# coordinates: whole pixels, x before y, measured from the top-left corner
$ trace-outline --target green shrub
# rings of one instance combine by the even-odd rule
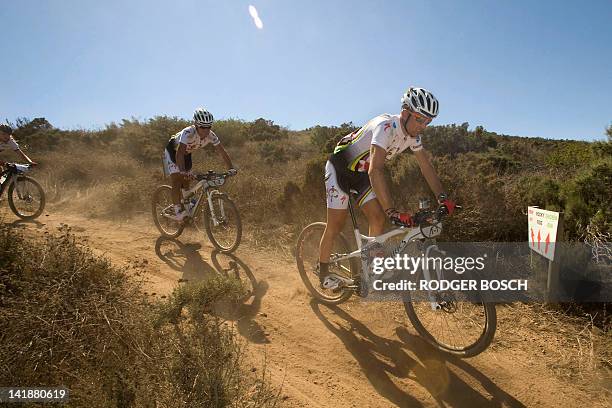
[[[562,194],[566,200],[566,217],[567,223],[566,228],[573,237],[583,235],[592,218],[597,214],[599,219],[598,224],[601,232],[612,233],[612,212],[610,204],[612,201],[612,159],[607,159],[593,163],[590,168],[584,170],[573,179],[565,184]]]
[[[278,125],[274,124],[274,122],[263,118],[259,118],[242,129],[242,137],[249,140],[256,141],[261,141],[282,140],[287,138],[288,134],[287,129],[282,128]]]
[[[559,142],[561,145],[548,154],[545,161],[547,166],[556,170],[567,172],[568,171],[574,171],[579,168],[583,167],[585,163],[591,162],[594,158],[594,153],[591,145],[585,142]]]

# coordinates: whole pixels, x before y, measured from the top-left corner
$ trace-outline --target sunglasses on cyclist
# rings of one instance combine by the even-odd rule
[[[415,115],[415,121],[420,124],[424,124],[426,125],[430,123],[431,121],[431,119],[423,117],[420,117]]]

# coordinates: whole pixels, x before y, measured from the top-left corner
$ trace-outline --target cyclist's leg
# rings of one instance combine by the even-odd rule
[[[374,193],[371,189],[371,192],[365,198],[367,199],[361,204],[361,209],[366,216],[368,221],[369,229],[369,236],[376,236],[380,235],[384,232],[384,228],[386,217],[382,208],[379,202],[376,198]]]
[[[164,164],[166,172],[170,177],[172,189],[172,200],[175,205],[179,205],[181,200],[180,193],[180,189],[183,184],[183,178],[177,165],[171,158],[169,152],[165,148],[164,155]]]
[[[172,200],[175,205],[181,205],[181,189],[184,185],[184,177],[179,173],[174,173],[170,175],[172,188]]]
[[[342,190],[339,185],[335,169],[332,163],[328,161],[325,168],[325,181],[326,191],[327,213],[327,222],[325,230],[321,240],[319,255],[320,262],[325,264],[329,263],[330,256],[333,246],[334,241],[342,229],[348,212],[348,202],[349,198],[347,193]]]
[[[334,241],[341,231],[344,225],[348,211],[340,209],[327,208],[327,224],[321,240],[320,246],[319,259],[321,263],[329,263],[331,251],[332,251]]]
[[[369,227],[369,236],[376,236],[380,235],[384,232],[384,228],[386,217],[382,208],[372,188],[368,174],[364,172],[365,173],[357,173],[353,175],[353,182],[356,188],[358,195],[356,200],[357,204],[366,216]]]
[[[173,162],[167,150],[166,149],[164,156],[164,164],[166,168],[166,173],[170,175],[172,190],[171,194],[175,212],[177,216],[184,210],[181,203],[181,188],[188,187],[184,176],[180,174],[180,171],[178,167],[175,162]]]

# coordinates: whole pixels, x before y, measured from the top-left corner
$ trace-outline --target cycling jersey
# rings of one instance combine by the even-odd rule
[[[334,209],[348,209],[348,193],[351,189],[356,191],[356,201],[358,206],[362,206],[376,197],[371,185],[367,172],[370,164],[370,153],[371,145],[376,145],[385,149],[387,160],[409,148],[413,151],[417,151],[423,148],[419,137],[413,138],[404,134],[400,127],[400,115],[382,114],[369,121],[365,126],[341,139],[334,150],[325,167],[325,179],[327,202],[327,207]]]
[[[10,136],[7,142],[0,142],[0,152],[4,150],[12,149],[12,150],[16,151],[20,150],[18,145],[12,136]]]
[[[216,146],[221,143],[216,134],[211,130],[206,138],[202,139],[197,132],[195,124],[185,128],[171,137],[170,142],[173,146],[174,150],[178,150],[179,144],[182,143],[186,145],[186,153],[190,153],[195,150],[203,147],[209,144]]]
[[[347,162],[349,171],[368,172],[370,161],[370,149],[372,144],[379,146],[386,150],[386,159],[388,160],[410,147],[411,151],[417,151],[422,149],[420,136],[414,138],[404,134],[400,127],[400,115],[382,114],[369,121],[365,126],[341,139],[334,150],[334,154],[341,155]]]
[[[163,160],[166,174],[180,173],[180,170],[176,163],[176,153],[180,144],[182,143],[186,145],[185,162],[185,171],[189,172],[192,167],[191,153],[195,150],[203,147],[209,144],[216,146],[220,144],[220,141],[216,134],[211,130],[206,138],[202,139],[197,132],[195,125],[192,125],[173,135],[170,139],[165,150]]]

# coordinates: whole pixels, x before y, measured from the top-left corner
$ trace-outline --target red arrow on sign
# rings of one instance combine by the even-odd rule
[[[538,238],[537,236],[538,240],[538,249],[540,249],[540,240],[541,242],[540,229],[538,232]]]
[[[536,246],[535,245],[535,239],[533,230],[531,227],[530,231],[531,229],[531,239],[532,245]]]
[[[550,241],[550,233],[548,233],[548,234],[545,241],[546,243],[545,249],[545,253],[547,253]]]

